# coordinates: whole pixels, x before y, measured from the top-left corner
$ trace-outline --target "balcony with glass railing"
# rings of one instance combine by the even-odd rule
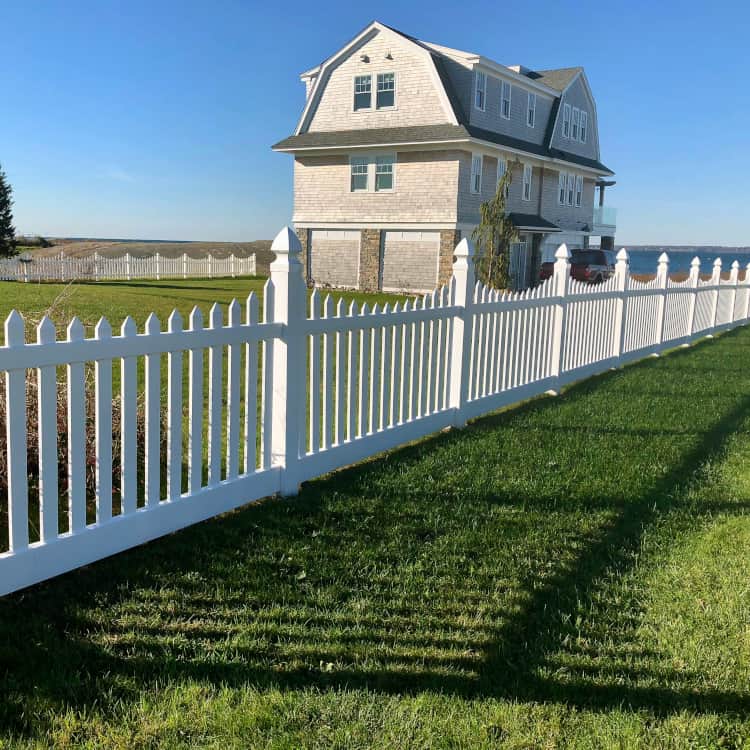
[[[617,209],[610,206],[595,206],[593,218],[594,230],[594,234],[613,234],[616,227],[617,219]]]

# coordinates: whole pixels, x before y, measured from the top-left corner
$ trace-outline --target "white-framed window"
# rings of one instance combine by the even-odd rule
[[[563,117],[562,130],[564,138],[570,138],[571,105],[567,103],[563,105]]]
[[[471,172],[471,182],[470,187],[471,193],[476,194],[481,193],[482,175],[482,168],[483,156],[476,154],[472,155]]]
[[[372,105],[372,75],[365,75],[355,76],[354,81],[354,102],[353,107],[355,111],[370,109]]]
[[[376,109],[391,108],[395,106],[395,75],[392,71],[387,73],[377,73],[376,101]]]
[[[506,173],[507,167],[507,163],[505,157],[498,157],[497,163],[496,186],[496,192],[501,181]]]
[[[566,177],[567,183],[567,205],[572,206],[574,199],[574,175],[568,173]]]
[[[483,111],[485,110],[486,91],[486,74],[476,69],[475,74],[475,97],[474,104],[477,109]]]
[[[375,164],[375,177],[374,188],[376,192],[392,191],[394,186],[394,172],[395,154],[384,154],[376,157]]]
[[[523,200],[527,201],[531,201],[532,175],[532,165],[524,165],[523,168],[522,197]]]
[[[510,119],[511,115],[511,83],[503,81],[501,87],[501,106],[500,108],[501,116],[506,119]]]
[[[581,143],[587,143],[588,117],[588,113],[585,111],[581,111],[580,118],[580,139]]]
[[[535,127],[536,98],[536,94],[529,92],[528,93],[527,120],[527,127]]]
[[[350,181],[350,192],[368,191],[368,185],[369,159],[366,157],[358,157],[350,157],[351,180]]]
[[[571,134],[571,139],[575,141],[579,140],[579,131],[580,111],[578,108],[572,107]]]
[[[566,197],[566,192],[567,176],[565,172],[560,172],[558,178],[558,201],[559,205],[565,205]]]
[[[575,203],[576,207],[581,207],[582,203],[583,179],[581,175],[576,175],[575,180]]]

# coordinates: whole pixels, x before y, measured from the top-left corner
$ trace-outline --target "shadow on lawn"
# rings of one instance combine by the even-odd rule
[[[575,609],[599,599],[608,582],[632,569],[645,529],[680,506],[680,491],[699,466],[722,454],[727,440],[750,421],[750,397],[739,394],[705,431],[696,428],[696,444],[636,497],[590,497],[585,504],[586,513],[608,513],[602,523],[561,545],[565,559],[550,561],[552,572],[542,582],[530,572],[501,611],[491,609],[486,592],[497,580],[469,581],[446,596],[436,589],[410,598],[393,574],[377,580],[378,570],[404,557],[419,564],[419,547],[440,542],[441,530],[424,514],[439,507],[445,527],[473,523],[473,511],[421,488],[403,488],[371,508],[366,494],[373,479],[398,467],[414,465],[436,451],[454,449],[464,441],[485,439],[524,418],[541,418],[563,402],[539,399],[512,411],[480,420],[470,430],[445,434],[306,486],[298,499],[268,502],[207,523],[0,601],[0,691],[11,698],[0,703],[0,731],[31,732],[32,704],[83,709],[130,700],[159,682],[190,680],[228,686],[355,688],[401,694],[435,691],[470,698],[496,697],[604,709],[624,706],[660,714],[687,709],[702,712],[749,712],[750,702],[745,694],[694,689],[695,675],[664,671],[659,656],[637,642],[638,615],[606,601],[607,616],[617,623],[610,648],[576,645],[572,620]],[[508,546],[532,532],[539,519],[526,520],[525,508],[545,512],[549,499],[523,496],[498,488],[497,494],[469,499],[477,508],[506,507],[513,512],[502,523]],[[377,553],[367,608],[358,610],[351,563],[341,550],[362,540]],[[316,538],[324,539],[319,554],[327,562],[313,585],[304,582],[302,565],[284,551],[314,548]],[[570,389],[563,400],[583,402],[627,373],[610,373]],[[648,439],[653,430],[590,426],[583,431],[614,441],[629,434]],[[712,504],[709,511],[741,512],[746,502]],[[484,549],[461,549],[462,559],[481,560]],[[735,333],[727,335],[722,345],[747,346]],[[662,436],[685,434],[678,426],[665,424]],[[344,495],[345,508],[330,503],[331,496]],[[570,511],[556,502],[548,510],[563,515]],[[584,440],[579,428],[571,426],[569,438]],[[673,359],[693,356],[696,349],[673,353]],[[481,614],[467,625],[467,616],[478,609]],[[651,361],[632,369],[661,366]],[[682,394],[670,396],[685,405]]]

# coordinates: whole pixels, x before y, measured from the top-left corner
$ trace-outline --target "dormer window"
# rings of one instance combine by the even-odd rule
[[[501,116],[506,119],[510,119],[511,115],[511,84],[507,82],[502,82],[501,109]]]
[[[562,133],[564,138],[570,138],[571,108],[570,104],[564,104],[563,109],[563,121],[562,125],[563,129]]]
[[[377,74],[376,109],[391,108],[395,106],[395,73],[381,73]]]
[[[580,118],[580,139],[581,143],[587,143],[587,131],[588,115],[586,111],[581,111]]]
[[[576,193],[575,194],[575,206],[580,208],[582,204],[583,184],[583,178],[578,174],[575,178]]]
[[[579,137],[580,110],[574,107],[572,110],[571,133],[571,140],[577,141]]]
[[[371,109],[372,100],[371,93],[372,75],[363,75],[354,77],[354,111],[366,110]]]
[[[475,106],[478,110],[485,111],[486,89],[486,74],[480,71],[475,71]]]
[[[522,199],[525,201],[531,201],[532,177],[532,165],[525,165],[523,166]]]
[[[529,92],[528,95],[527,118],[527,126],[533,128],[535,125],[536,97],[536,94]]]

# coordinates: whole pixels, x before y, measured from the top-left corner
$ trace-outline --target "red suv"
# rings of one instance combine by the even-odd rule
[[[594,249],[588,250],[576,250],[572,251],[570,273],[571,277],[577,280],[589,283],[600,283],[609,279],[614,273],[616,260],[613,252]],[[540,280],[544,281],[553,275],[554,261],[542,263],[540,271]]]

